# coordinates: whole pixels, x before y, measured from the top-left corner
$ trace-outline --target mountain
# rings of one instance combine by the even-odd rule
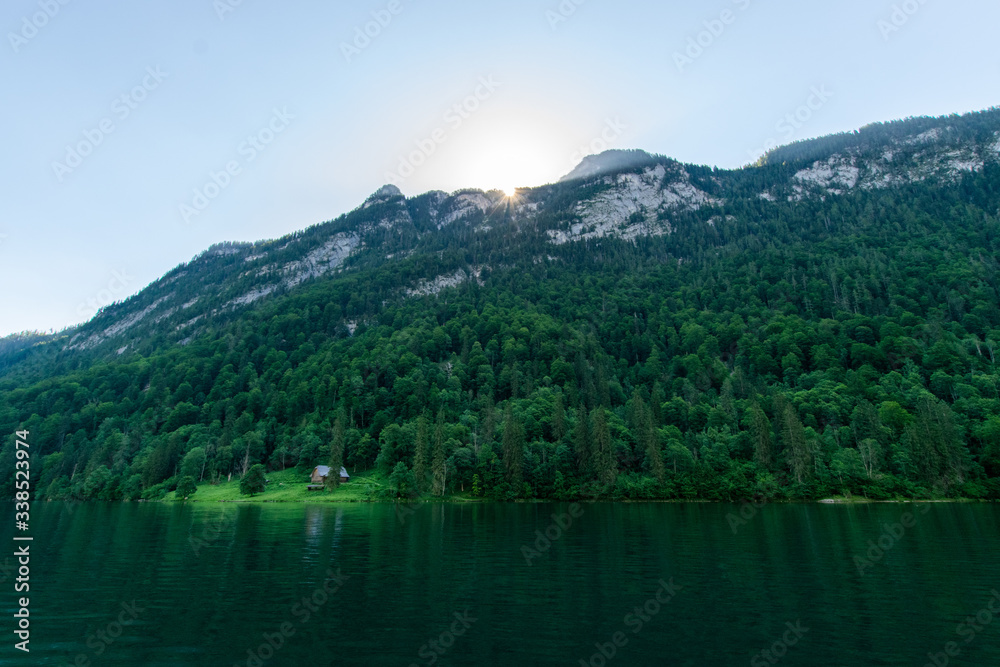
[[[393,264],[404,278],[393,296],[434,293],[481,270],[482,261],[418,262],[420,254],[443,251],[457,243],[474,254],[494,243],[530,243],[541,239],[549,246],[606,238],[627,240],[668,235],[691,214],[712,226],[727,207],[759,206],[757,200],[799,202],[857,191],[878,191],[920,183],[958,183],[964,176],[981,173],[985,163],[1000,156],[1000,138],[991,128],[995,112],[980,115],[914,120],[869,126],[861,131],[798,143],[772,151],[762,159],[762,166],[729,171],[686,165],[641,151],[611,151],[588,157],[558,185],[522,190],[516,200],[508,202],[500,191],[431,192],[409,200],[393,185],[384,186],[354,212],[273,242],[215,245],[191,262],[178,267],[124,303],[106,308],[92,321],[70,333],[65,350],[110,349],[120,353],[139,348],[149,337],[184,343],[242,309],[270,296],[285,294],[307,281]]]
[[[691,165],[639,151],[613,151],[589,158],[559,183],[519,191],[512,199],[497,191],[430,192],[411,198],[386,185],[346,215],[276,240],[214,246],[123,302],[104,308],[88,323],[48,338],[8,340],[0,348],[0,425],[37,434],[36,487],[44,498],[159,498],[188,476],[208,482],[241,474],[257,462],[275,469],[329,463],[384,476],[385,489],[476,493],[490,497],[738,498],[755,496],[809,498],[823,495],[1000,497],[1000,378],[994,358],[1000,339],[997,284],[1000,201],[1000,108],[969,115],[907,119],[777,148],[750,167],[731,171]],[[0,450],[0,482],[14,490],[12,440]]]
[[[655,165],[657,159],[645,151],[637,150],[609,150],[597,155],[589,155],[584,157],[580,164],[568,174],[560,179],[560,182],[583,179],[588,179],[616,172],[642,167]]]

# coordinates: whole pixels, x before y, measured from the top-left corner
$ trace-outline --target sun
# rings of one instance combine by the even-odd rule
[[[502,191],[508,201],[524,195],[524,191],[518,192],[517,187],[532,187],[553,182],[569,170],[561,157],[566,151],[555,142],[547,126],[540,126],[534,118],[523,118],[515,114],[498,113],[492,116],[485,113],[476,117],[476,122],[462,128],[461,139],[448,146],[454,174],[450,180],[463,182],[462,187],[477,187],[485,190],[496,189]]]

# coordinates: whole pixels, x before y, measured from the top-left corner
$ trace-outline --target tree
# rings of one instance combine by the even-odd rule
[[[523,426],[519,420],[514,418],[511,402],[508,403],[505,409],[503,439],[503,458],[506,480],[510,483],[512,488],[519,491],[523,482],[524,434]]]
[[[422,413],[417,422],[417,429],[416,434],[414,460],[412,472],[415,480],[416,488],[422,493],[427,490],[427,466],[429,443],[429,426],[427,416]]]
[[[433,484],[432,491],[435,496],[443,496],[446,490],[447,474],[446,444],[444,438],[444,416],[443,411],[439,412],[434,434],[433,458],[432,465]]]
[[[855,442],[860,445],[861,442],[866,439],[877,439],[882,435],[883,427],[878,412],[874,406],[866,400],[861,400],[855,409],[852,414],[851,427]]]
[[[241,437],[236,439],[235,446],[242,449],[238,471],[241,477],[245,477],[250,468],[259,455],[263,450],[263,440],[257,432],[251,431]]]
[[[592,461],[593,457],[589,421],[586,412],[581,403],[575,411],[576,415],[576,422],[574,428],[573,442],[577,460],[578,472],[585,478],[590,476],[592,468]]]
[[[345,437],[346,429],[346,413],[342,406],[338,411],[332,430],[331,449],[330,457],[329,461],[330,473],[325,480],[325,486],[329,489],[334,489],[338,487],[340,483],[340,471],[344,462]]]
[[[404,462],[400,461],[395,466],[389,477],[389,481],[391,485],[395,490],[397,498],[410,496],[416,491],[414,478],[412,473],[407,467]]]
[[[254,464],[247,472],[240,481],[240,491],[241,495],[248,495],[252,497],[255,494],[264,492],[265,488],[265,467],[261,464]]]
[[[102,465],[92,471],[87,477],[84,486],[83,494],[85,499],[107,499],[102,497],[105,490],[112,481],[112,476],[110,471],[107,467]]]
[[[662,453],[660,449],[659,438],[654,427],[652,415],[650,411],[646,406],[637,389],[633,395],[631,416],[633,433],[640,450],[645,452],[650,470],[659,482],[663,482],[665,478],[665,470]]]
[[[550,420],[552,439],[556,442],[560,441],[564,437],[566,432],[565,417],[565,412],[561,393],[557,393],[555,398],[552,411],[551,422]]]
[[[690,468],[694,463],[694,458],[690,450],[679,440],[675,438],[669,438],[666,447],[667,454],[673,468],[674,474],[677,475],[681,466],[686,470]]]
[[[754,401],[747,416],[750,436],[754,451],[754,458],[758,464],[765,468],[770,469],[773,464],[772,433],[772,427],[771,423],[758,403]]]
[[[871,438],[867,438],[858,443],[858,452],[867,475],[869,479],[873,478],[875,474],[879,469],[882,457],[882,447],[878,440]]]
[[[176,490],[176,496],[185,499],[194,494],[197,490],[196,482],[193,476],[184,476],[181,480]]]
[[[782,423],[782,432],[783,440],[786,450],[789,468],[797,483],[802,484],[809,475],[813,464],[812,453],[806,440],[804,429],[795,409],[791,404],[786,403]]]
[[[188,452],[182,460],[180,468],[180,473],[183,478],[189,476],[197,481],[201,481],[207,459],[205,448],[199,447],[195,447]]]
[[[954,421],[953,412],[947,404],[932,397],[925,396],[918,402],[916,418],[907,426],[904,437],[909,445],[912,459],[916,465],[923,480],[932,483],[940,483],[946,486],[951,484],[964,482],[965,465],[960,432]]]
[[[849,448],[838,449],[831,459],[831,470],[838,478],[843,485],[845,476],[851,479],[860,477],[865,471],[861,458],[857,450]]]
[[[614,482],[618,472],[613,449],[611,436],[604,407],[600,406],[593,410],[591,416],[592,424],[594,459],[594,468],[598,479],[602,484],[609,485]]]

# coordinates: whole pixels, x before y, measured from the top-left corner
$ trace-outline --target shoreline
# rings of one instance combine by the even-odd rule
[[[687,504],[740,505],[751,504],[757,507],[763,507],[767,505],[858,505],[881,504],[922,504],[926,503],[945,504],[992,504],[998,502],[991,500],[967,499],[923,499],[919,498],[882,500],[866,499],[845,499],[827,498],[815,500],[772,500],[757,502],[748,499],[727,501],[723,500],[688,499],[634,499],[624,500],[602,499],[586,499],[582,498],[562,500],[552,499],[522,499],[510,501],[505,500],[452,498],[444,499],[336,499],[311,501],[295,500],[250,499],[240,500],[200,500],[192,498],[187,500],[174,499],[118,501],[124,503],[129,502],[171,504],[240,504],[249,505],[266,504],[329,505],[344,504],[342,505],[376,504],[395,505],[399,504],[420,505],[450,504],[454,505],[474,504],[556,504],[560,503],[651,504]],[[71,502],[69,501],[50,501],[54,502]]]

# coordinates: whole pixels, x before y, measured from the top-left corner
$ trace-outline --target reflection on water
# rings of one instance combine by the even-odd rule
[[[32,635],[30,663],[4,649],[1,665],[251,665],[573,665],[588,664],[721,666],[774,663],[816,666],[923,665],[954,640],[961,649],[950,665],[1000,665],[1000,626],[958,636],[961,621],[985,608],[1000,585],[998,515],[995,505],[874,505],[851,506],[767,505],[743,523],[731,521],[739,506],[700,504],[584,504],[569,522],[570,505],[525,504],[416,505],[401,522],[393,505],[42,504],[35,508],[32,553]]]

